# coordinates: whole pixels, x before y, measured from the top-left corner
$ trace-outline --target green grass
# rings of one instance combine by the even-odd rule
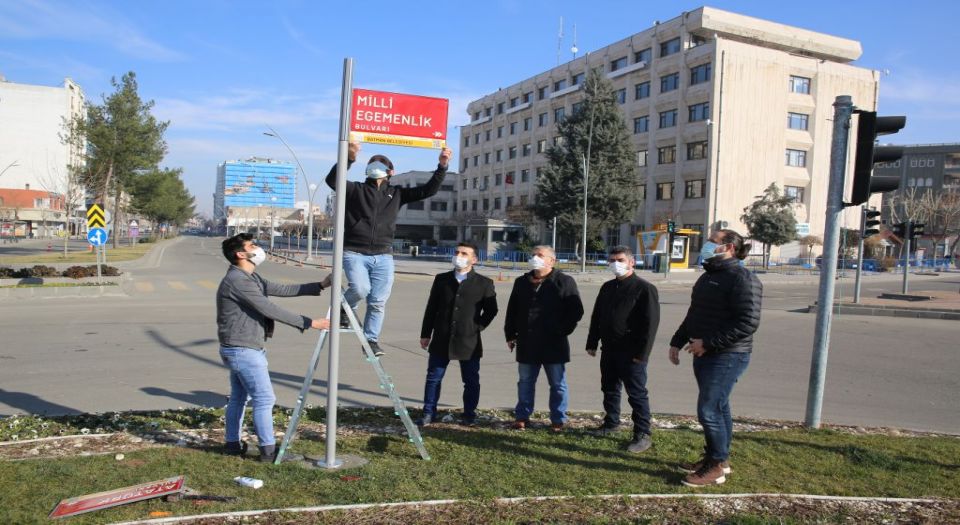
[[[93,264],[97,263],[95,251],[70,251],[65,258],[61,246],[59,251],[55,250],[49,252],[16,256],[0,256],[0,265],[21,265],[63,263],[82,263]],[[132,246],[121,246],[115,249],[110,246],[107,247],[107,261],[110,265],[115,262],[135,260],[146,254],[156,244],[139,244]]]
[[[184,474],[189,486],[203,493],[240,496],[234,503],[210,503],[199,507],[193,502],[142,502],[78,517],[70,523],[89,523],[147,518],[151,510],[169,510],[178,515],[248,509],[457,498],[483,501],[498,497],[695,492],[678,484],[682,476],[675,464],[692,459],[702,447],[702,434],[685,429],[656,431],[652,451],[638,456],[624,451],[629,432],[601,439],[584,430],[571,430],[557,436],[542,428],[520,432],[491,427],[468,429],[445,425],[426,429],[423,437],[433,460],[423,461],[405,437],[393,434],[362,434],[339,438],[338,453],[359,455],[369,460],[367,466],[347,471],[312,470],[289,463],[278,467],[220,455],[216,451],[166,447],[128,453],[123,461],[114,460],[113,455],[0,462],[0,523],[45,522],[47,513],[61,499]],[[953,437],[899,437],[795,429],[737,434],[733,446],[733,474],[727,484],[700,491],[719,493],[767,492],[867,496],[960,498],[960,439]],[[218,411],[201,409],[187,418],[169,410],[164,417],[139,416],[137,425],[168,427],[195,424],[200,420],[216,421]],[[324,444],[320,439],[297,439],[293,451],[323,456]],[[263,489],[252,490],[233,484],[234,476],[250,476],[265,480]],[[364,415],[343,414],[341,425],[364,422],[372,411]],[[74,428],[44,419],[44,430]],[[111,417],[104,417],[98,430],[109,428]],[[763,523],[744,515],[739,523]],[[11,417],[0,422],[8,434]],[[316,419],[323,411],[314,409],[308,419]],[[345,473],[361,479],[340,479]],[[33,433],[22,431],[21,440]]]
[[[0,286],[0,288],[52,288],[75,287],[106,286],[114,286],[118,284],[115,282],[104,282],[100,284],[92,282],[79,282],[75,283],[69,282],[58,282],[54,283],[25,284],[7,285]]]

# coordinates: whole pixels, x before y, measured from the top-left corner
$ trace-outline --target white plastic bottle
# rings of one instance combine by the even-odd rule
[[[260,489],[263,485],[263,481],[259,479],[248,477],[235,477],[234,480],[237,483],[242,486],[249,487],[255,489]]]

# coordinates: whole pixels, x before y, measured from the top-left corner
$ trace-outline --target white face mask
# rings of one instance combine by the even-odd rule
[[[255,266],[259,266],[266,261],[266,255],[264,250],[259,247],[255,247],[252,253],[247,251],[248,255],[252,255],[249,259]]]
[[[540,270],[545,268],[546,264],[543,258],[537,255],[535,255],[528,260],[528,263],[531,270]]]
[[[623,277],[629,273],[629,269],[627,263],[622,262],[618,261],[614,261],[609,263],[608,268],[615,276],[619,277]]]
[[[452,256],[452,263],[456,269],[461,270],[466,269],[469,265],[469,261],[467,257],[459,256]]]

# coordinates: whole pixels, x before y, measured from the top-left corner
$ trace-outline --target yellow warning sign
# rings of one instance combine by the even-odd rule
[[[351,142],[362,142],[389,145],[434,149],[441,149],[447,146],[445,139],[433,139],[381,134],[376,133],[354,132],[350,132],[350,138]]]
[[[87,210],[86,215],[88,228],[103,228],[106,224],[104,211],[101,205],[97,203],[93,203]]]

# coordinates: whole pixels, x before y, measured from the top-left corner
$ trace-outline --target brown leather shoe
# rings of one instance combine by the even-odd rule
[[[523,420],[518,420],[513,422],[510,426],[511,429],[518,430],[525,430],[527,426],[528,422],[529,421]]]
[[[555,433],[559,433],[563,432],[564,428],[564,424],[562,423],[552,423],[550,428],[551,432]]]
[[[706,456],[701,456],[696,462],[690,463],[685,463],[678,466],[680,470],[686,473],[692,474],[699,470],[703,465],[706,459]],[[728,460],[725,460],[720,463],[723,470],[723,475],[728,475],[732,473],[732,469]]]
[[[698,488],[707,486],[723,484],[726,480],[721,463],[712,459],[707,459],[697,471],[687,476],[681,483],[686,486]]]

